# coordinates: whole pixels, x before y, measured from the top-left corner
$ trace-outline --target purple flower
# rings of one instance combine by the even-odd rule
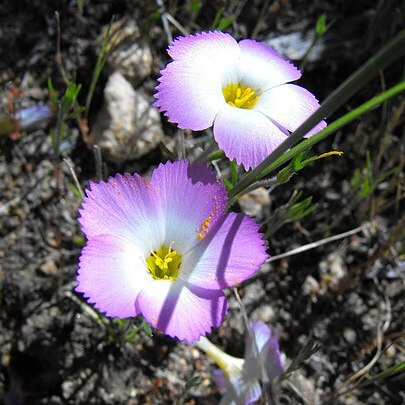
[[[213,125],[214,138],[229,159],[235,159],[247,169],[256,166],[266,157],[311,115],[320,106],[312,94],[303,88],[289,83],[301,78],[301,71],[269,47],[254,40],[244,39],[238,43],[230,34],[214,31],[177,38],[167,51],[173,60],[161,72],[160,83],[157,87],[155,106],[165,113],[169,120],[184,129],[203,130]],[[325,127],[327,123],[323,121],[306,135],[310,136]]]
[[[271,330],[261,321],[251,323],[251,329],[255,342],[251,338],[249,334],[246,334],[246,342],[244,359],[233,357],[224,352],[214,345],[207,339],[203,337],[196,343],[197,347],[205,351],[218,365],[221,369],[215,370],[213,377],[218,386],[225,393],[219,405],[229,405],[252,404],[259,400],[261,393],[260,381],[262,377],[260,370],[259,360],[257,357],[255,343],[266,375],[266,378],[271,381],[283,372],[283,361],[281,360],[278,342],[276,336],[273,335]]]
[[[222,289],[236,285],[252,276],[267,258],[266,248],[254,220],[243,214],[224,213],[226,202],[226,192],[222,184],[205,165],[191,165],[187,162],[163,163],[154,170],[149,181],[136,174],[117,175],[109,178],[108,182],[91,183],[80,211],[80,223],[88,241],[80,257],[76,291],[83,293],[87,300],[108,316],[126,318],[142,314],[149,323],[166,334],[191,343],[221,324],[227,310],[227,303]]]

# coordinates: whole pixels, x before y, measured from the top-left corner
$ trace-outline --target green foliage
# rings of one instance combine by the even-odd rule
[[[138,340],[138,336],[139,330],[131,319],[107,318],[109,322],[108,323],[108,336],[110,341],[115,342],[125,342],[135,344]]]
[[[192,0],[188,2],[187,2],[186,6],[191,12],[194,16],[194,17],[198,15],[199,12],[202,7],[202,1],[200,0]]]
[[[398,94],[405,89],[405,80],[395,86],[368,101],[349,113],[340,118],[321,131],[297,145],[308,132],[323,119],[333,113],[362,88],[373,78],[405,53],[405,29],[393,39],[348,78],[333,92],[327,98],[315,112],[280,145],[256,167],[242,178],[229,193],[230,201],[234,199],[251,185],[288,161],[295,155],[318,142],[338,129],[357,118],[365,112]]]
[[[86,243],[86,239],[81,235],[77,235],[72,238],[72,242],[77,246],[79,247],[83,247]]]
[[[238,179],[238,166],[235,159],[230,162],[231,176],[231,181],[232,187],[237,183]]]
[[[169,160],[173,162],[177,160],[177,158],[175,154],[162,142],[164,141],[160,141],[158,145],[159,148],[163,156],[167,157]]]
[[[316,340],[313,336],[309,336],[307,340],[302,348],[298,354],[292,361],[290,365],[286,371],[280,376],[280,380],[283,380],[287,378],[295,371],[300,368],[303,362],[307,360],[321,348],[321,345],[318,344]]]
[[[376,375],[372,376],[373,381],[385,378],[390,377],[398,373],[405,372],[405,361],[403,361],[389,368],[384,370]]]
[[[76,4],[79,12],[81,14],[83,14],[84,8],[84,6],[85,0],[76,0]]]
[[[85,107],[86,114],[88,115],[91,102],[93,97],[97,82],[103,69],[107,59],[108,55],[108,48],[110,37],[110,33],[111,27],[115,16],[113,16],[105,32],[103,37],[102,46],[95,66],[93,71],[92,78],[88,94],[87,95]]]
[[[293,222],[301,220],[312,212],[317,208],[317,204],[312,202],[312,197],[308,197],[300,201],[301,196],[303,192],[295,192],[289,203],[287,207],[286,214],[286,218],[285,222]]]
[[[57,113],[57,119],[56,128],[50,131],[51,143],[56,155],[58,153],[60,141],[64,139],[67,129],[66,119],[79,118],[84,109],[78,106],[78,96],[82,87],[81,84],[75,84],[75,75],[70,83],[69,82],[61,98],[53,85],[51,78],[48,78],[48,88],[51,101],[55,106]]]
[[[288,165],[279,172],[277,176],[277,180],[280,184],[287,183],[291,179],[292,175],[296,173],[315,161],[332,155],[339,155],[339,156],[343,154],[343,152],[337,151],[332,151],[322,154],[318,156],[314,156],[304,159],[308,154],[309,150],[300,153],[295,157],[291,161]]]
[[[152,336],[153,338],[153,332],[151,326],[144,320],[142,320],[141,327],[147,336],[151,338]]]
[[[234,16],[227,18],[223,16],[224,8],[225,7],[220,7],[217,11],[212,24],[211,25],[210,29],[213,30],[218,30],[222,31],[227,29],[232,23],[234,19]]]
[[[215,160],[219,160],[225,158],[225,153],[221,150],[217,150],[208,156],[207,161],[210,162],[214,161]]]
[[[373,181],[371,156],[370,151],[366,151],[366,162],[364,171],[360,171],[360,169],[356,169],[353,176],[351,180],[351,184],[356,192],[359,199],[362,200],[368,197],[383,181],[397,172],[398,168],[393,168],[381,174]]]
[[[199,376],[196,376],[193,371],[191,375],[186,382],[183,390],[174,403],[176,405],[182,405],[186,402],[186,398],[189,391],[193,388],[201,384],[201,380]]]
[[[318,18],[316,22],[315,30],[316,36],[320,38],[321,37],[325,34],[327,30],[326,21],[326,14],[321,14]]]
[[[312,212],[317,208],[317,204],[313,203],[311,196],[301,200],[302,195],[302,191],[294,191],[290,199],[287,204],[278,208],[272,214],[270,218],[267,223],[268,230],[265,235],[266,238],[268,238],[274,234],[281,226],[287,223],[295,222],[301,220]]]

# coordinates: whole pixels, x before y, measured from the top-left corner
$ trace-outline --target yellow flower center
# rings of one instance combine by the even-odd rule
[[[179,271],[181,263],[182,257],[175,249],[174,251],[170,245],[169,247],[162,245],[159,249],[151,252],[150,256],[146,258],[146,263],[149,271],[153,279],[160,280],[168,280],[173,281],[177,278]]]
[[[231,83],[222,88],[222,92],[226,102],[230,105],[234,107],[246,109],[252,109],[256,104],[258,100],[258,96],[257,91],[247,86],[241,84],[235,83]]]

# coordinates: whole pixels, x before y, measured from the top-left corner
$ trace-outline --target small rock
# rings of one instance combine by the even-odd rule
[[[308,62],[314,62],[322,58],[322,53],[325,47],[322,41],[317,41],[310,53],[306,53],[313,43],[315,33],[312,30],[305,33],[299,32],[295,32],[279,36],[269,39],[264,42],[275,50],[291,60],[302,60],[306,54]]]
[[[58,274],[58,269],[54,261],[52,260],[47,260],[47,261],[43,263],[40,267],[41,272],[45,274],[45,275],[54,276]]]
[[[302,286],[303,295],[308,296],[310,296],[313,302],[317,302],[317,297],[320,291],[320,286],[318,281],[313,277],[309,275],[308,275],[305,280]]]
[[[149,99],[140,91],[134,90],[130,83],[118,71],[109,77],[104,92],[104,103],[97,117],[91,133],[95,144],[99,146],[103,155],[107,160],[117,164],[121,164],[129,160],[139,158],[154,149],[163,138],[163,133],[159,114],[156,109],[150,106]]]
[[[106,70],[111,73],[117,71],[124,75],[131,83],[136,83],[144,79],[151,73],[153,60],[151,50],[147,43],[141,37],[140,30],[136,22],[132,19],[124,18],[112,24],[110,30],[110,38],[107,46],[108,54]],[[99,40],[101,44],[107,28],[104,28]]]
[[[239,199],[239,203],[243,211],[250,216],[253,216],[259,219],[264,218],[264,211],[270,204],[270,198],[269,193],[264,187],[260,187],[244,195]]]
[[[331,253],[327,258],[327,259],[319,263],[319,268],[321,276],[321,289],[328,288],[332,290],[337,290],[340,284],[347,275],[348,274],[346,265],[343,259],[339,254],[335,253]]]
[[[348,328],[344,328],[343,333],[343,335],[346,341],[351,345],[355,343],[357,336],[356,332],[352,329]]]
[[[251,319],[254,320],[259,320],[266,323],[269,323],[273,321],[275,317],[275,312],[271,305],[267,304],[263,305],[262,305],[253,311],[252,311],[251,315]]]

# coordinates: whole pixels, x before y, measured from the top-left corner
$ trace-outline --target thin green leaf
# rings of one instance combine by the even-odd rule
[[[151,326],[144,320],[143,319],[141,326],[141,327],[148,337],[153,337],[153,332]]]
[[[344,104],[382,70],[391,64],[405,53],[405,30],[403,30],[383,48],[372,57],[339,86],[335,91],[330,94],[317,111],[313,114],[295,131],[264,160],[253,170],[244,177],[230,192],[230,198],[234,198],[250,185],[274,169],[274,163],[288,150],[292,148],[314,127],[323,119],[329,116]],[[322,131],[309,139],[305,147],[312,145],[338,128],[346,124],[369,109],[371,104],[371,100],[361,106],[366,110],[356,109],[356,115],[348,113],[342,122],[340,118],[340,122],[330,129],[330,125]],[[405,85],[405,81],[390,89],[393,93],[403,91]],[[377,105],[394,95],[384,92],[385,99],[378,102],[376,98],[372,99]],[[318,138],[313,139],[318,134]]]
[[[56,92],[53,86],[52,79],[50,78],[48,78],[47,85],[48,83],[48,88],[50,96],[52,102],[55,103],[58,101],[58,97]]]
[[[214,161],[215,160],[219,160],[225,158],[225,154],[222,150],[218,150],[212,153],[212,154],[208,156],[207,161],[210,162]]]
[[[97,82],[101,73],[103,69],[108,56],[108,52],[107,48],[110,38],[110,32],[114,17],[113,15],[104,35],[101,49],[95,66],[93,71],[92,78],[88,94],[87,95],[86,102],[85,107],[86,105],[86,112],[88,116],[91,102],[93,97]]]
[[[172,162],[176,161],[177,159],[176,155],[162,142],[164,141],[160,141],[158,145],[159,148],[163,155],[170,159]]]
[[[367,101],[330,124],[321,131],[307,139],[304,140],[287,152],[284,153],[279,151],[284,150],[284,142],[260,164],[243,178],[230,192],[230,198],[234,198],[253,183],[270,173],[287,162],[299,153],[311,147],[359,117],[365,113],[381,104],[385,101],[397,95],[405,90],[405,81],[403,81]],[[311,121],[311,117],[306,121]],[[313,116],[317,114],[318,110]]]
[[[231,176],[231,181],[233,187],[237,182],[238,180],[238,166],[235,160],[233,160],[230,162]]]
[[[325,34],[327,30],[326,21],[326,14],[321,14],[318,18],[316,22],[315,32],[317,37],[321,37]]]

